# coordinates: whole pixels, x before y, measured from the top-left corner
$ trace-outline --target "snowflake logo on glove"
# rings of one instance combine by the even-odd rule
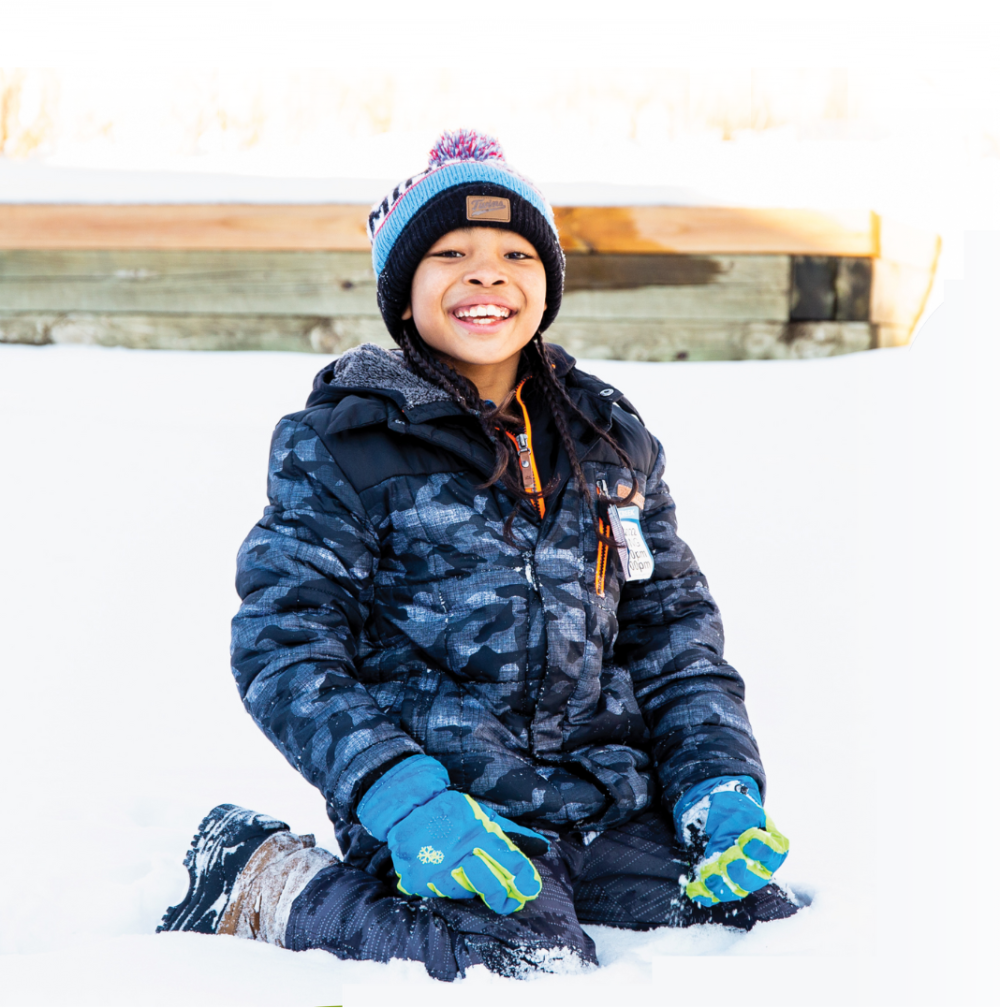
[[[424,846],[419,851],[417,856],[420,861],[425,864],[441,864],[444,858],[443,852],[436,850],[430,846]]]

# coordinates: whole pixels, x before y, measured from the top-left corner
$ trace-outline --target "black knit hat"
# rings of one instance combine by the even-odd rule
[[[398,343],[402,329],[402,315],[410,301],[412,278],[425,253],[441,236],[453,230],[475,226],[494,227],[518,233],[533,245],[545,268],[547,284],[546,309],[539,327],[543,332],[556,317],[561,303],[565,263],[550,205],[533,184],[508,166],[494,138],[463,129],[455,133],[445,132],[430,153],[429,168],[397,185],[370,213],[368,222],[380,310],[389,332]]]

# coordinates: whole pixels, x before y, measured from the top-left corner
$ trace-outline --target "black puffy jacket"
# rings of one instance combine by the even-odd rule
[[[557,374],[582,412],[611,432],[635,464],[644,505],[640,523],[655,562],[651,579],[627,582],[614,551],[599,550],[592,511],[571,478],[564,453],[552,457],[562,487],[541,518],[525,505],[513,525],[516,547],[505,542],[502,526],[514,503],[501,488],[478,489],[493,468],[493,453],[473,421],[443,392],[406,370],[399,353],[368,345],[347,352],[318,375],[306,409],[281,420],[270,452],[269,505],[239,551],[237,588],[244,602],[233,624],[233,669],[246,707],[271,740],[326,798],[334,822],[355,823],[354,809],[367,787],[395,762],[418,751],[433,755],[447,767],[453,785],[521,823],[593,830],[626,820],[660,796],[668,811],[684,789],[710,776],[748,774],[764,785],[764,774],[743,703],[743,680],[723,659],[723,633],[716,605],[688,547],[677,537],[674,504],[663,480],[663,451],[616,389],[577,369],[559,349]],[[631,478],[608,447],[580,424],[574,429],[583,470],[592,488],[603,479],[612,492]]]

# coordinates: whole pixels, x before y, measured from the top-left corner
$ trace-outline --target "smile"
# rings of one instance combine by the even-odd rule
[[[511,309],[503,306],[492,304],[481,304],[459,307],[453,311],[456,318],[478,325],[486,326],[507,318],[512,314]]]

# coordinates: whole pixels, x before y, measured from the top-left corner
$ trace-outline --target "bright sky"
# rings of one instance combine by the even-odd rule
[[[283,0],[137,2],[116,0],[0,2],[0,105],[0,200],[219,199],[237,190],[243,198],[273,200],[376,199],[385,183],[418,171],[441,128],[470,125],[497,134],[513,164],[550,188],[555,201],[658,201],[760,205],[869,207],[946,236],[947,268],[960,275],[962,231],[1000,225],[1000,4],[842,0],[838,5],[720,0],[711,4],[513,0],[489,7],[438,0],[433,4]]]

